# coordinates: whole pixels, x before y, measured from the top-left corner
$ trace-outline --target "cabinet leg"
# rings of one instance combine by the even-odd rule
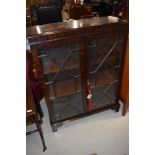
[[[111,109],[116,111],[114,112],[119,112],[120,107],[120,103],[118,102],[114,105],[113,106]]]
[[[55,123],[57,124],[53,124],[52,127],[53,132],[57,132],[57,130],[59,127],[63,125],[63,123]]]
[[[119,112],[120,107],[120,103],[118,101],[115,108],[115,112]]]
[[[50,122],[52,129],[53,132],[57,132],[57,128],[58,128],[64,124],[60,122],[61,123],[53,123],[52,119],[50,119]]]
[[[57,132],[57,127],[54,125],[52,125],[52,128],[53,132]]]
[[[52,128],[53,122],[51,118],[50,117],[50,122]]]

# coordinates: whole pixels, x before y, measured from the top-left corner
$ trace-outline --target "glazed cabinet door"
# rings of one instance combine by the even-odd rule
[[[119,82],[120,76],[120,70],[123,56],[124,48],[124,43],[125,39],[124,36],[119,34],[118,29],[117,31],[118,27],[117,24],[115,28],[114,26],[110,31],[101,33],[94,36],[90,36],[88,40],[88,52],[87,52],[89,63],[88,72],[89,70],[89,75],[87,83],[87,90],[88,88],[87,95],[88,93],[87,100],[88,110],[91,111],[89,112],[94,111],[111,106],[117,111],[119,110],[118,93]]]
[[[45,90],[45,95],[48,103],[48,107],[50,115],[51,122],[54,123],[60,122],[66,120],[67,120],[78,115],[80,115],[85,112],[85,106],[82,100],[81,78],[80,65],[80,49],[79,51],[80,46],[78,40],[75,42],[70,41],[69,43],[65,43],[61,40],[62,41],[58,40],[60,41],[55,42],[50,41],[47,45],[47,43],[37,46],[37,57],[38,57],[41,70],[41,74],[43,81],[44,86],[46,91]]]

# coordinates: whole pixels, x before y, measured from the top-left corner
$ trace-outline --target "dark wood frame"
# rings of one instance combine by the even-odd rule
[[[102,17],[98,18],[82,19],[80,20],[74,21],[67,23],[61,23],[49,24],[44,26],[39,26],[40,31],[41,29],[42,34],[37,33],[37,27],[28,28],[27,31],[27,37],[29,41],[29,43],[31,47],[32,55],[40,76],[40,81],[44,94],[45,99],[48,109],[50,120],[53,130],[54,131],[56,131],[58,126],[64,121],[69,120],[71,120],[87,116],[95,113],[101,111],[108,109],[112,109],[116,111],[116,112],[119,111],[119,92],[117,95],[116,103],[106,106],[103,108],[99,108],[91,112],[86,111],[84,114],[80,114],[75,116],[66,118],[56,122],[53,122],[51,118],[52,118],[52,111],[51,109],[49,95],[47,87],[45,85],[45,81],[43,76],[43,72],[40,65],[36,50],[40,47],[49,47],[57,45],[65,45],[66,43],[75,42],[80,42],[80,47],[79,45],[80,53],[80,62],[81,78],[82,98],[85,105],[87,105],[88,100],[86,98],[88,94],[87,93],[88,88],[87,81],[89,77],[88,67],[87,50],[87,39],[89,38],[100,37],[113,36],[114,33],[116,37],[123,36],[123,51],[127,50],[126,49],[128,34],[128,22],[126,21],[120,21],[108,20],[108,17]],[[118,85],[118,90],[117,92],[121,91],[120,90],[120,84],[122,72],[122,65],[119,78],[120,77]],[[78,23],[76,28],[74,28],[74,22]],[[123,52],[122,58],[122,62],[123,64],[124,54],[126,52]],[[87,25],[85,26],[79,26],[81,25]],[[93,23],[96,22],[96,24]]]

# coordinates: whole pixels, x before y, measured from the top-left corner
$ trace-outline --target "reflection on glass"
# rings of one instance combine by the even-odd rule
[[[81,3],[79,4],[83,5],[84,0],[74,0],[75,3]]]
[[[83,23],[80,23],[80,27],[84,26],[83,25]]]
[[[78,23],[75,19],[73,22],[73,28],[78,28]]]
[[[39,26],[36,26],[37,33],[40,34],[41,34],[41,30]]]
[[[118,17],[110,16],[108,16],[109,23],[110,22],[118,22]]]

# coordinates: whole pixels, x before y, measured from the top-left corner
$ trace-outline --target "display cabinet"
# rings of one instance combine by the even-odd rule
[[[63,124],[64,121],[80,118],[86,116],[108,109],[112,109],[118,112],[120,106],[118,100],[119,100],[118,95],[122,71],[121,71],[124,54],[126,47],[128,35],[128,22],[126,21],[119,20],[113,17],[98,17],[96,18],[82,19],[39,26],[35,26],[27,29],[27,36],[35,64],[38,70],[40,78],[40,82],[43,90],[45,99],[48,109],[50,121],[53,131],[56,131],[59,126]]]

